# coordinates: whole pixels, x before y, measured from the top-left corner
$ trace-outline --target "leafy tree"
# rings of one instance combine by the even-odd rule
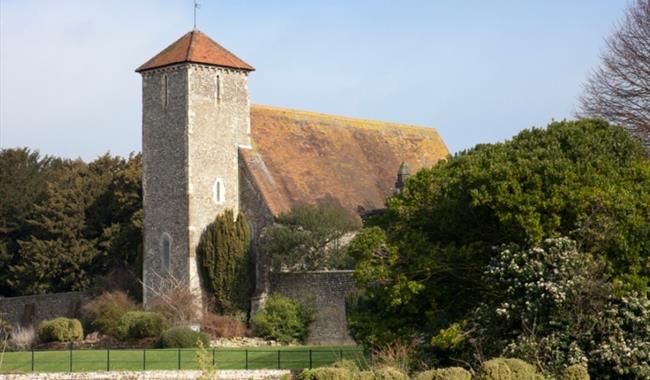
[[[602,117],[613,122],[621,124],[644,141],[647,147],[650,147],[650,43],[650,0],[636,0],[631,3],[624,19],[612,36],[607,41],[607,49],[602,57],[602,64],[591,76],[585,86],[584,94],[581,99],[582,113],[592,117]]]
[[[261,239],[260,246],[264,256],[271,258],[272,266],[275,270],[285,269],[296,270],[349,269],[353,264],[346,252],[345,246],[341,241],[344,235],[359,228],[358,222],[343,209],[336,207],[305,205],[300,205],[279,217],[277,223],[265,230]]]
[[[497,296],[481,276],[495,253],[492,247],[515,242],[524,247],[537,245],[547,238],[568,236],[577,241],[578,249],[601,260],[606,274],[612,277],[621,289],[645,291],[650,273],[650,164],[641,145],[623,130],[600,120],[552,122],[546,129],[525,130],[508,142],[480,146],[458,154],[410,178],[403,193],[389,199],[387,212],[381,223],[360,233],[350,246],[350,253],[357,261],[355,276],[365,295],[359,301],[362,306],[353,313],[351,325],[355,337],[373,345],[409,335],[426,336],[466,317],[481,301]]]
[[[197,250],[205,283],[209,291],[213,295],[215,303],[215,310],[220,313],[233,313],[239,311],[244,311],[248,309],[251,289],[251,267],[249,247],[249,229],[244,216],[240,213],[235,220],[232,210],[227,210],[215,218],[214,222],[207,226],[201,237]]]

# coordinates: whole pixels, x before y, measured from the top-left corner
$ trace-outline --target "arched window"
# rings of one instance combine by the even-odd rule
[[[167,233],[163,233],[162,241],[161,245],[162,255],[162,268],[164,272],[170,272],[171,246],[171,238]]]
[[[219,177],[217,177],[213,185],[213,201],[217,204],[223,204],[225,201],[225,187],[224,183],[223,178]]]

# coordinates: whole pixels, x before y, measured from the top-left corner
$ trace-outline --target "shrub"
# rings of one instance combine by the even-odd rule
[[[398,340],[383,346],[379,349],[373,352],[372,356],[372,360],[375,365],[381,367],[389,367],[398,369],[406,374],[415,366],[416,356],[418,352],[418,346],[416,341],[412,341],[408,343],[403,342]]]
[[[456,350],[462,347],[465,342],[465,338],[460,324],[458,323],[454,323],[445,329],[441,329],[438,334],[431,338],[431,345],[436,348],[442,350],[447,350],[449,351]]]
[[[247,336],[249,335],[249,331],[244,321],[246,317],[244,314],[238,315],[218,315],[211,313],[204,313],[201,330],[214,338],[227,338]]]
[[[161,348],[194,348],[198,346],[198,342],[200,341],[204,347],[209,347],[210,339],[207,334],[195,331],[189,328],[179,327],[166,330],[162,333],[160,342]]]
[[[499,252],[489,263],[484,274],[484,280],[502,297],[490,299],[478,305],[467,326],[468,336],[473,345],[481,348],[485,357],[502,355],[520,358],[535,363],[548,374],[558,375],[568,364],[586,362],[588,349],[592,341],[598,341],[593,325],[600,325],[594,317],[602,314],[610,292],[610,287],[603,275],[601,264],[591,256],[578,250],[576,242],[566,238],[546,239],[537,247],[525,248],[514,245],[501,246]]]
[[[471,380],[471,373],[463,368],[457,367],[448,367],[450,368],[434,369],[419,373],[412,380]]]
[[[503,359],[507,364],[511,370],[513,379],[520,379],[529,378],[537,372],[534,366],[522,360],[514,358],[507,358]]]
[[[375,376],[373,372],[374,371],[367,370],[369,371],[362,371],[358,373],[358,380],[375,380]]]
[[[0,341],[4,342],[4,341],[10,337],[12,330],[13,332],[13,327],[10,322],[6,319],[6,313],[0,313]]]
[[[359,368],[357,364],[353,361],[348,359],[341,359],[331,365],[332,367],[337,368],[343,368],[355,373],[359,372]]]
[[[201,372],[197,379],[198,380],[207,380],[218,379],[217,370],[213,363],[213,358],[210,354],[201,340],[197,340],[197,344],[196,357],[195,357],[198,368]]]
[[[298,377],[299,380],[349,380],[355,378],[355,373],[346,368],[324,367],[312,369],[303,370]]]
[[[235,218],[232,210],[226,210],[223,214],[217,215],[214,221],[208,225],[202,234],[196,250],[199,260],[200,268],[208,290],[214,296],[215,310],[220,313],[229,313],[248,310],[252,287],[250,250],[249,243],[249,228],[244,216],[240,214]]]
[[[35,341],[36,337],[35,331],[33,327],[25,327],[17,326],[10,334],[11,338],[10,342],[13,348],[20,350],[24,350],[28,349],[32,347]]]
[[[130,311],[137,310],[138,306],[129,298],[127,294],[121,291],[115,291],[111,292],[105,292],[82,307],[82,319],[85,325],[94,331],[98,331],[104,334],[118,336],[118,327],[121,317],[126,313]]]
[[[563,371],[561,375],[560,380],[590,380],[590,377],[586,367],[579,364],[575,364],[568,367]]]
[[[251,319],[251,323],[256,334],[261,337],[267,339],[273,339],[285,343],[304,339],[308,333],[308,328],[313,319],[313,311],[311,307],[307,305],[278,294],[270,294],[263,309],[255,314]]]
[[[527,380],[542,379],[544,378],[537,374],[535,367],[519,359],[503,358],[497,358],[484,362],[479,371],[477,378],[479,380]]]
[[[61,317],[41,322],[38,329],[38,338],[43,342],[67,342],[83,339],[83,329],[80,321],[76,319],[72,319]]]
[[[273,270],[305,271],[335,269],[354,269],[354,262],[347,253],[347,243],[352,231],[357,230],[360,226],[357,220],[345,210],[337,206],[311,205],[298,205],[288,212],[279,216],[278,223],[265,228],[260,237],[260,246],[262,257],[269,257]]]
[[[473,345],[481,347],[485,356],[507,355],[534,362],[547,374],[557,376],[570,364],[589,364],[589,372],[604,378],[650,378],[650,365],[647,358],[650,347],[650,302],[646,294],[627,293],[623,297],[608,281],[599,262],[578,250],[575,242],[565,238],[547,239],[538,247],[522,249],[516,246],[504,246],[486,268],[485,279],[502,298],[479,304],[468,326],[468,335]]]
[[[409,376],[400,370],[396,368],[390,367],[381,367],[381,368],[373,370],[374,378],[376,380],[409,380]]]
[[[148,337],[156,337],[161,335],[163,331],[167,330],[169,328],[169,324],[162,314],[154,312],[134,311],[130,311],[123,315],[119,323],[118,330],[122,339],[138,339]]]
[[[366,371],[360,371],[358,366],[352,361],[346,359],[333,363],[331,367],[324,367],[312,369],[306,369],[302,371],[298,377],[299,380],[409,380],[409,377],[401,370],[393,367],[385,366]],[[465,380],[463,377],[458,379]]]
[[[511,380],[512,376],[512,372],[506,362],[499,358],[484,362],[479,370],[477,377],[478,380]]]
[[[158,276],[160,281],[156,288],[149,288],[155,294],[151,297],[150,306],[150,310],[160,313],[174,326],[187,326],[196,322],[201,316],[201,308],[196,295],[187,285],[187,278],[177,278],[171,274],[167,274],[164,276]]]
[[[604,308],[603,312],[593,316],[597,323],[596,330],[600,339],[594,346],[590,348],[587,355],[589,359],[589,370],[594,377],[630,379],[650,378],[650,300],[646,294],[639,295],[632,293],[617,299],[611,299]]]

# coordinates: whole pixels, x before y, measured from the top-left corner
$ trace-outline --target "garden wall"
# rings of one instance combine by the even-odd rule
[[[0,313],[4,313],[4,318],[14,325],[28,326],[30,325],[37,326],[41,321],[58,317],[78,317],[82,304],[89,296],[83,292],[67,292],[65,293],[57,293],[4,298],[0,298]]]
[[[279,293],[291,298],[306,302],[314,302],[316,309],[315,319],[310,328],[310,332],[306,344],[334,345],[354,344],[347,330],[346,305],[346,295],[355,289],[355,282],[352,275],[354,271],[314,271],[316,272],[271,273],[271,292]]]

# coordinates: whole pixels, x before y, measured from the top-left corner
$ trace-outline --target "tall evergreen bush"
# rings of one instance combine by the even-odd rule
[[[233,313],[239,311],[246,311],[249,306],[249,298],[251,289],[249,229],[244,216],[240,213],[235,220],[233,210],[227,210],[222,214],[217,216],[212,224],[207,226],[201,237],[197,250],[203,276],[206,286],[215,299],[215,311],[219,313]]]

